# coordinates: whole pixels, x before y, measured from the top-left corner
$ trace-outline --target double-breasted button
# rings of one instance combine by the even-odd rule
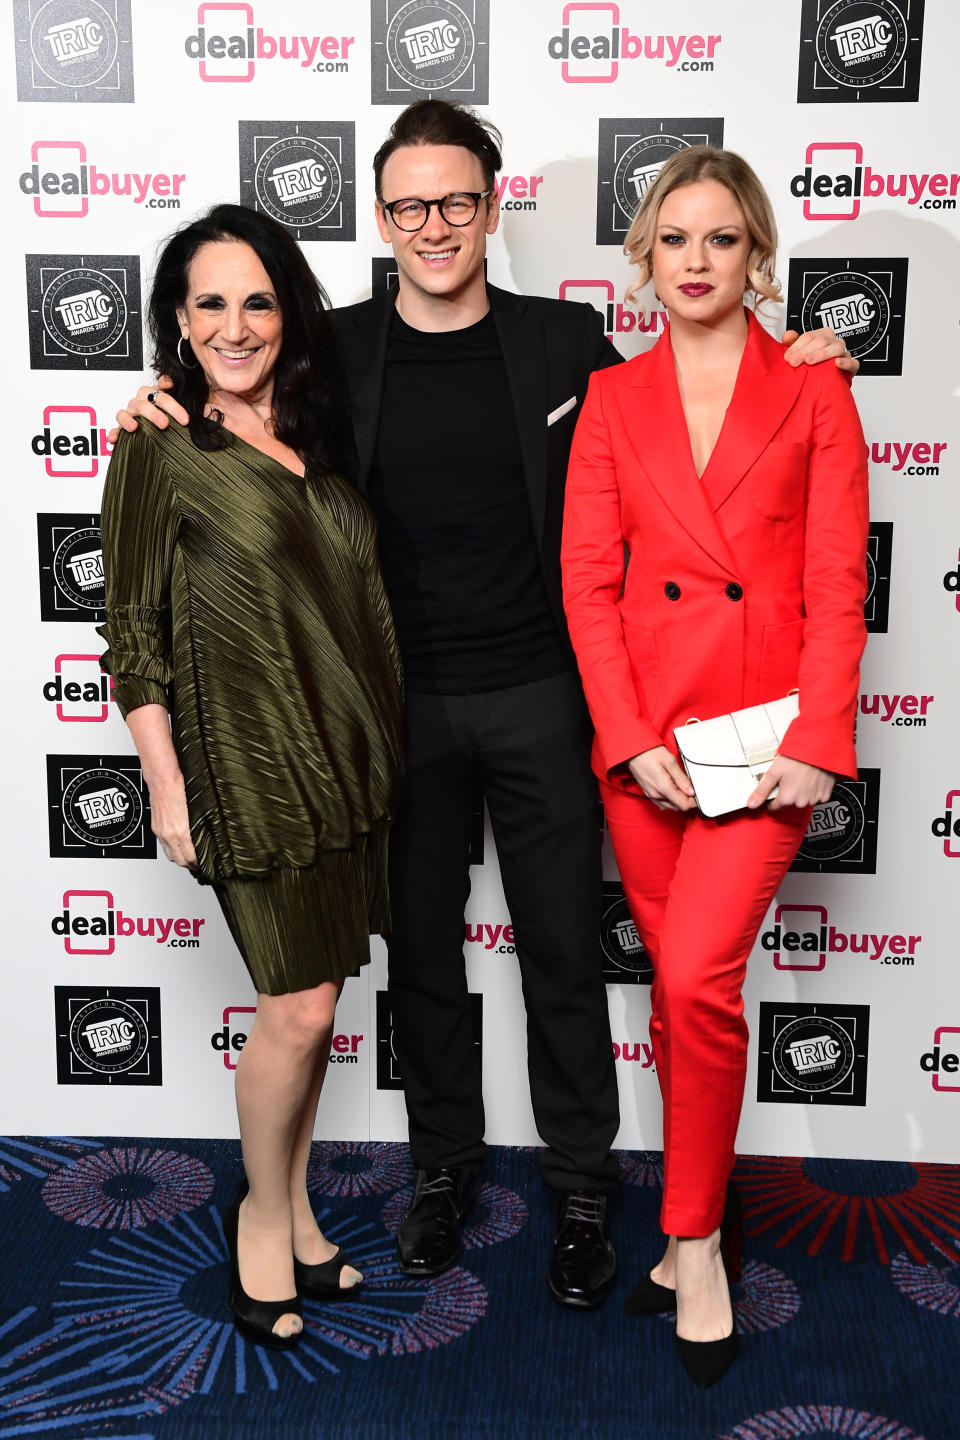
[[[725,588],[725,593],[728,599],[732,601],[738,601],[742,599],[744,591],[741,585],[736,582],[729,582]]]
[[[681,595],[681,588],[676,582],[670,581],[664,585],[664,593],[666,597],[672,601],[678,600]]]

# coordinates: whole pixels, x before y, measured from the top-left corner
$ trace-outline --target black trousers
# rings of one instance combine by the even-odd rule
[[[506,900],[512,920],[527,1016],[528,1069],[533,1111],[542,1141],[541,1170],[545,1182],[561,1191],[585,1188],[609,1189],[618,1172],[609,1150],[620,1123],[617,1088],[599,945],[601,858],[596,789],[589,765],[590,724],[577,676],[566,673],[540,682],[475,695],[408,695],[408,793],[391,836],[390,880],[393,933],[388,937],[389,987],[396,1050],[404,1085],[413,1158],[418,1167],[456,1166],[479,1168],[484,1156],[484,1115],[480,1064],[473,1038],[464,959],[464,911],[469,892],[469,848],[473,794],[478,779],[491,817]]]

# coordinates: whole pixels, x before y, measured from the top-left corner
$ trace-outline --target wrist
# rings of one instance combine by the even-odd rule
[[[164,766],[154,770],[143,769],[144,780],[152,796],[162,797],[163,795],[182,790],[184,785],[183,776],[178,764],[174,763],[171,767]]]

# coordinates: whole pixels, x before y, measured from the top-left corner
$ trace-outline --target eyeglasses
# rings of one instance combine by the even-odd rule
[[[382,207],[401,231],[415,232],[421,229],[427,222],[431,208],[435,206],[443,219],[452,226],[462,227],[471,223],[476,216],[480,200],[489,196],[493,190],[489,189],[480,192],[456,192],[437,199],[425,200],[414,197],[398,199],[392,202],[381,202]]]

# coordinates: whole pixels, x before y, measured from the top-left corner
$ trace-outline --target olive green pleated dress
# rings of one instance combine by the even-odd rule
[[[280,994],[350,975],[369,958],[369,935],[389,928],[386,843],[401,784],[403,743],[399,654],[377,560],[375,526],[369,507],[351,486],[333,474],[300,476],[232,434],[220,451],[201,451],[175,422],[162,432],[143,422],[135,434],[121,434],[107,474],[102,515],[107,600],[102,666],[114,676],[114,694],[123,714],[148,702],[168,706],[185,786],[199,878],[212,884],[259,993]]]

